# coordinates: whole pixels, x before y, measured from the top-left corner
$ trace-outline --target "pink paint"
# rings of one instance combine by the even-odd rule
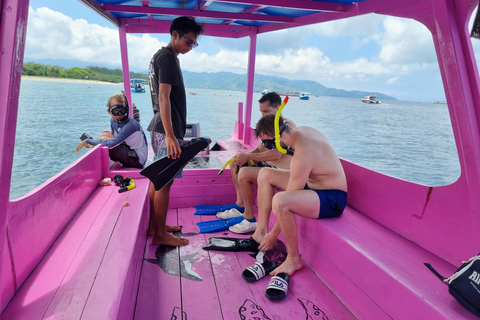
[[[229,22],[222,25],[206,24],[207,35],[230,37],[250,37],[245,122],[241,108],[232,140],[218,141],[223,150],[209,154],[224,163],[237,152],[251,150],[259,142],[252,139],[251,117],[257,34],[297,26],[339,19],[372,12],[415,19],[424,24],[432,33],[446,95],[461,167],[461,175],[455,183],[440,187],[429,187],[396,179],[343,160],[349,186],[348,207],[342,218],[318,221],[298,218],[299,242],[306,268],[292,277],[290,294],[283,303],[271,302],[263,296],[266,283],[247,284],[239,275],[253,260],[245,253],[204,252],[199,248],[207,242],[208,236],[199,235],[191,236],[191,244],[183,250],[200,258],[191,268],[205,281],[191,283],[160,271],[158,265],[144,263],[142,277],[140,273],[149,210],[148,182],[135,170],[110,165],[106,148],[95,148],[58,174],[25,196],[13,201],[8,200],[28,7],[28,0],[3,0],[0,25],[0,174],[3,187],[0,192],[0,308],[3,318],[45,318],[61,316],[71,319],[88,317],[132,319],[137,301],[135,317],[141,320],[155,313],[161,319],[168,319],[177,311],[198,319],[207,314],[228,319],[239,317],[239,307],[251,300],[268,315],[293,319],[306,317],[297,299],[306,299],[328,313],[330,319],[352,317],[341,302],[358,318],[395,319],[426,318],[474,318],[447,294],[447,288],[423,266],[423,262],[430,262],[443,274],[450,275],[461,262],[478,253],[480,221],[480,168],[480,109],[479,77],[466,24],[477,2],[456,0],[423,1],[405,0],[369,0],[350,5],[327,3],[287,2],[281,6],[320,11],[300,18],[249,13],[259,11],[258,5],[276,6],[275,1],[251,2],[254,6],[241,13],[217,12],[206,9],[214,2],[202,2],[202,11],[171,8],[137,6],[105,5],[102,10],[94,1],[85,2],[119,27],[125,92],[130,99],[126,34],[134,32],[167,32],[171,22],[156,19],[160,14],[190,15],[212,19],[223,18]],[[175,181],[171,193],[169,223],[185,225],[184,232],[196,232],[195,222],[204,218],[193,215],[193,205],[235,202],[235,193],[228,170],[218,177],[217,169],[186,170],[183,178]],[[97,183],[104,177],[112,177],[118,173],[136,179],[137,188],[125,194],[116,194],[114,186],[100,187]],[[113,12],[122,10],[145,15],[147,19],[114,19]],[[265,23],[260,27],[239,25],[235,20],[252,18]],[[156,247],[147,243],[145,259],[154,256]],[[132,203],[129,207],[118,207],[125,199]]]

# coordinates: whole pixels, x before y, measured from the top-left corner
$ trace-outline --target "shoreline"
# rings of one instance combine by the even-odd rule
[[[54,78],[50,77],[30,76],[22,75],[21,78],[22,81],[25,80],[49,81],[60,82],[81,83],[91,83],[98,84],[123,85],[123,83],[115,83],[102,81],[94,80],[73,79],[67,78]]]

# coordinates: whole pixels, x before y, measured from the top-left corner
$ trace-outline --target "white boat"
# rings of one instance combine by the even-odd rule
[[[308,92],[300,92],[299,95],[299,99],[302,100],[309,100],[309,97],[310,93]]]
[[[375,104],[379,104],[382,102],[379,100],[377,100],[377,98],[375,94],[371,94],[373,95],[366,96],[362,99],[360,100],[365,103]]]

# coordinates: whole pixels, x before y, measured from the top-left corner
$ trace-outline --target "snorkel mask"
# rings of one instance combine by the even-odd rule
[[[128,107],[122,104],[118,104],[118,105],[111,106],[109,109],[109,112],[113,114],[115,116],[123,116],[128,114]]]
[[[117,104],[119,105],[114,105],[108,108],[109,112],[114,116],[116,117],[120,117],[123,116],[123,118],[121,119],[114,119],[114,121],[120,124],[124,124],[125,123],[129,120],[128,115],[129,109],[127,108],[129,107],[122,104]]]
[[[275,118],[274,124],[275,134],[275,145],[276,147],[281,153],[286,154],[287,150],[280,146],[280,137],[283,132],[287,127],[288,126],[285,122],[280,130],[279,125],[279,119],[282,111],[287,102],[288,102],[289,98],[290,97],[286,96],[281,105],[277,111]]]

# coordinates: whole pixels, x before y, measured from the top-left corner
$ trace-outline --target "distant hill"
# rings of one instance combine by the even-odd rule
[[[291,80],[284,78],[274,76],[270,76],[255,74],[254,91],[260,92],[266,89],[280,93],[286,93],[290,94],[304,91],[308,92],[312,95],[357,98],[362,98],[367,95],[375,93],[379,99],[386,100],[396,100],[396,98],[377,92],[370,92],[354,90],[350,91],[342,89],[330,88],[324,86],[317,82],[308,80]],[[46,77],[78,79],[84,79],[119,83],[123,81],[123,74],[121,69],[110,69],[105,67],[89,66],[85,68],[75,67],[68,69],[55,65],[45,64],[41,64],[33,62],[24,62],[22,75]],[[245,91],[247,78],[246,74],[239,75],[234,73],[226,72],[209,73],[205,72],[199,73],[183,71],[185,86],[189,88],[214,89],[221,90]],[[147,73],[140,73],[130,72],[130,77],[135,78],[148,79]]]
[[[354,90],[349,91],[344,89],[330,88],[324,86],[317,82],[308,80],[291,80],[279,77],[255,74],[254,91],[260,92],[265,89],[281,93],[297,93],[301,91],[309,92],[312,95],[341,97],[356,98],[362,98],[367,95],[375,93],[379,99],[388,100],[397,100],[396,98],[388,95],[377,92],[370,92]],[[247,78],[246,74],[238,74],[227,72],[208,73],[204,72],[200,73],[183,71],[185,86],[191,88],[211,89],[241,91],[245,91]]]

